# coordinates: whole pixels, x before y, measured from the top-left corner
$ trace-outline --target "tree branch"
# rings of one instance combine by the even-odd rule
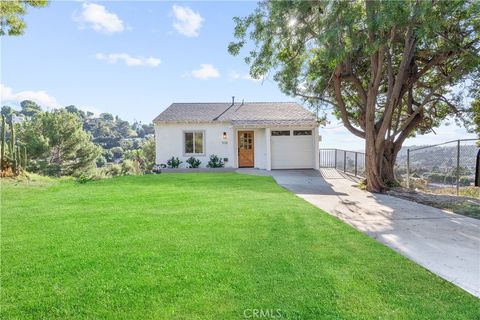
[[[341,70],[341,66],[337,66],[336,71],[337,71],[334,76],[333,81],[334,79],[334,85],[335,97],[337,101],[337,106],[340,112],[340,115],[343,123],[346,128],[355,135],[361,138],[365,138],[365,132],[362,131],[356,128],[350,123],[348,114],[345,103],[342,96],[341,89],[341,75],[340,77]]]

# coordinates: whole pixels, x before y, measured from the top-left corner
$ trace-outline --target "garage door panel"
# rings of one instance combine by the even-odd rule
[[[314,152],[313,135],[308,136],[271,136],[271,149],[272,169],[290,169],[313,168],[314,164],[313,154]]]

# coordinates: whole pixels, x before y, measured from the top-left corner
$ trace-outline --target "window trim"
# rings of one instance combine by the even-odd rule
[[[186,156],[205,156],[206,154],[206,146],[205,142],[206,142],[205,134],[205,130],[183,130],[182,133],[182,147],[183,155]],[[186,133],[193,133],[193,148],[195,152],[195,133],[202,133],[203,147],[203,152],[201,153],[187,153],[186,150]]]
[[[293,130],[293,136],[312,136],[313,134],[313,130],[309,129],[311,130],[305,129],[296,129],[298,130]],[[310,134],[294,134],[297,132],[310,132]]]
[[[292,134],[291,135],[291,130],[271,130],[270,136],[271,135],[273,137],[287,136],[291,136]],[[278,135],[274,134],[274,132],[288,132],[288,134],[280,134]]]

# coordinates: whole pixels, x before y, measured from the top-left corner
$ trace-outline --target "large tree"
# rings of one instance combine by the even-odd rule
[[[21,109],[20,114],[22,114],[27,117],[32,117],[41,112],[42,112],[42,108],[35,102],[30,100],[25,100],[20,103]]]
[[[236,56],[251,38],[254,45],[246,58],[252,77],[261,78],[272,72],[273,78],[284,92],[290,95],[303,98],[314,107],[333,105],[334,112],[352,134],[365,139],[367,190],[381,192],[390,184],[395,182],[394,167],[396,156],[406,138],[415,134],[429,132],[447,117],[453,115],[459,116],[468,108],[462,105],[460,84],[473,75],[479,64],[480,2],[474,1],[299,1],[262,1],[252,14],[244,18],[234,17],[236,25],[234,34],[237,40],[229,45],[229,52]]]
[[[26,121],[22,123],[19,131],[19,140],[25,144],[28,152],[28,158],[36,161],[42,164],[44,173],[58,176],[65,175],[78,175],[96,166],[95,161],[100,154],[100,148],[93,143],[90,135],[82,129],[82,124],[77,115],[73,114],[62,109],[51,112],[45,112],[36,114],[30,121]]]
[[[49,1],[47,0],[2,0],[0,3],[0,36],[7,35],[13,36],[22,35],[26,26],[26,24],[23,19],[23,17],[26,13],[28,6],[35,7],[44,7],[48,5]]]

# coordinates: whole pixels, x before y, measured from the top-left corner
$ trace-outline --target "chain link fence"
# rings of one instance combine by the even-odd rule
[[[475,182],[477,166],[477,157],[479,150],[477,139],[460,139],[439,144],[414,148],[404,148],[398,153],[395,169],[396,177],[403,187],[434,193],[480,198],[480,187],[475,187]],[[365,169],[365,153],[338,149],[320,149],[319,159],[321,168],[331,168],[360,177],[364,177]]]
[[[475,180],[476,166],[478,150],[478,139],[462,139],[442,143],[435,145],[412,148],[400,151],[397,157],[396,176],[403,186],[413,189],[441,194],[446,194],[475,197],[480,197],[480,188],[475,187]]]

